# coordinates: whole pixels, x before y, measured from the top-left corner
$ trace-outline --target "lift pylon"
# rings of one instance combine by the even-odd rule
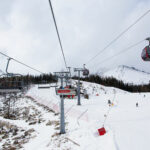
[[[61,101],[60,102],[60,134],[65,134],[65,123],[64,108],[64,93],[65,93],[67,92],[62,90],[64,90],[64,83],[63,85],[64,79],[67,79],[69,74],[69,72],[55,72],[55,74],[54,72],[55,76],[61,80],[61,84],[60,88],[56,88],[56,92],[57,96],[58,94],[59,93]]]

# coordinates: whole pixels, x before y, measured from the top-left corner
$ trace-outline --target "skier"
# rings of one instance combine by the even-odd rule
[[[138,101],[136,104],[136,107],[138,107]]]
[[[112,101],[108,100],[108,105],[111,106],[111,102]]]

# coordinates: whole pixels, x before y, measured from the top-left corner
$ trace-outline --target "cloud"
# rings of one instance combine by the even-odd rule
[[[150,8],[150,2],[146,0],[132,0],[134,1],[126,0],[117,0],[113,1],[105,0],[66,0],[56,1],[52,0],[57,23],[59,29],[68,66],[80,67],[98,52],[102,49],[113,39],[147,10]],[[6,0],[0,2],[1,11],[0,14],[0,50],[7,53],[7,54],[44,72],[49,72],[58,71],[65,68],[55,29],[50,10],[48,0],[43,1],[43,0]],[[150,14],[144,18],[126,34],[109,48],[101,55],[100,55],[92,62],[88,66],[91,71],[97,71],[100,67],[105,68],[111,68],[121,64],[131,65],[141,69],[150,71],[148,63],[141,62],[140,54],[142,49],[146,42],[136,47],[130,51],[116,59],[109,61],[103,65],[95,66],[98,62],[135,43],[149,36],[149,28],[150,24],[148,20]],[[21,66],[12,61],[10,67],[10,71],[25,73],[36,73],[31,70]],[[3,71],[5,67],[2,57],[0,57],[1,61]]]

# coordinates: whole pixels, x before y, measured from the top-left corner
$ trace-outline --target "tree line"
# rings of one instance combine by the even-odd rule
[[[0,80],[0,86],[1,90],[3,88],[15,88],[25,86],[31,84],[36,84],[49,83],[53,83],[57,81],[57,80],[54,75],[53,76],[50,72],[50,74],[34,75],[26,75],[14,76],[8,77],[4,76],[6,77],[1,77]]]
[[[103,85],[105,86],[114,87],[130,92],[150,92],[150,82],[149,84],[141,85],[137,85],[126,83],[122,82],[124,81],[118,80],[115,78],[111,77],[107,78],[109,77],[101,77],[98,75],[91,75],[87,77],[81,77],[80,79],[83,81],[91,82]],[[78,79],[78,77],[76,76],[74,76],[73,79]]]
[[[49,74],[33,75],[25,75],[10,77],[1,77],[0,80],[0,88],[6,87],[10,86],[9,87],[25,86],[31,84],[37,84],[48,83],[52,83],[57,82],[57,78],[53,75],[50,72]],[[105,86],[114,87],[127,91],[132,92],[150,92],[150,82],[149,84],[141,85],[137,85],[126,83],[125,83],[122,81],[112,77],[105,77],[105,78],[95,74],[94,74],[87,77],[81,77],[80,79],[83,81],[91,82],[103,85]],[[75,76],[71,78],[78,79],[78,77],[76,76]]]

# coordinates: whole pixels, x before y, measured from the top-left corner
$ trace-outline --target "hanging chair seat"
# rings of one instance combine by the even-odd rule
[[[88,69],[84,69],[83,72],[83,76],[88,76],[89,74],[89,70]]]
[[[14,93],[18,93],[22,90],[18,89],[0,89],[0,95],[3,94]]]

